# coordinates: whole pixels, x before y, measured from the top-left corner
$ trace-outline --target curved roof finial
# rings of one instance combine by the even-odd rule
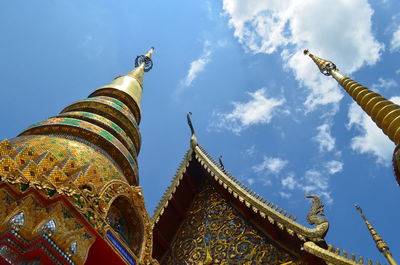
[[[220,155],[218,159],[219,161],[220,166],[224,171],[224,165],[222,161],[222,157],[224,156]]]
[[[321,216],[325,216],[323,203],[321,202],[318,196],[314,195],[310,195],[306,194],[305,197],[313,199],[313,201],[310,209],[307,215],[307,220],[310,225],[316,225],[315,229],[319,230],[319,231],[322,236],[322,238],[324,238],[329,228],[329,223],[327,219]]]
[[[191,135],[192,133],[190,140],[190,144],[191,148],[193,148],[198,145],[197,139],[190,116],[191,115],[193,114],[190,112],[188,112],[187,115],[187,121],[191,131]]]

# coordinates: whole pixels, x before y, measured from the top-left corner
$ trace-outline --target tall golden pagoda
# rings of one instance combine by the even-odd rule
[[[152,68],[153,63],[151,58],[153,51],[152,47],[147,54],[136,57],[136,68],[128,74],[115,78],[109,85],[98,88],[88,98],[77,101],[68,106],[58,115],[32,125],[24,130],[18,137],[0,142],[0,174],[1,178],[0,191],[1,208],[0,213],[0,261],[15,264],[29,263],[39,259],[40,264],[147,264],[152,262],[152,232],[139,183],[137,159],[141,144],[140,132],[138,127],[141,117],[140,101],[142,93],[143,74]]]
[[[198,142],[189,112],[187,118],[191,132],[190,145],[176,174],[151,218],[146,211],[139,181],[137,158],[141,144],[139,125],[141,117],[140,101],[143,89],[143,75],[153,67],[151,47],[149,52],[136,58],[134,71],[116,78],[108,85],[98,88],[88,98],[75,102],[68,106],[58,115],[32,125],[22,132],[18,137],[0,142],[0,264],[49,265],[97,264],[130,265],[167,264],[220,264],[321,265],[326,264],[357,265],[364,264],[364,259],[329,245],[324,239],[329,229],[329,221],[324,216],[323,204],[316,195],[306,195],[313,202],[307,217],[309,227],[298,222],[295,216],[257,194],[240,182],[225,169],[220,158],[218,164]],[[400,139],[392,124],[398,119],[378,118],[394,139]],[[319,58],[313,57],[321,70],[340,76]],[[373,265],[369,259],[365,264]]]

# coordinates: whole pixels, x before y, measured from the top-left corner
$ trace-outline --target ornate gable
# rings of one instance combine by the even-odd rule
[[[296,262],[297,258],[285,250],[274,244],[272,240],[260,232],[255,228],[206,180],[206,182],[196,195],[191,205],[188,210],[185,218],[177,232],[170,249],[161,260],[161,264],[195,264],[244,264],[248,265],[253,264],[304,264],[306,263]]]
[[[235,239],[217,239],[217,235],[213,238],[200,239],[198,234],[193,234],[186,239],[181,238],[182,230],[193,210],[193,205],[197,204],[203,192],[203,183],[208,183],[220,198],[227,203],[224,207],[217,208],[223,212],[215,212],[216,216],[223,214],[229,207],[235,214],[235,220],[241,220],[240,226],[249,227],[241,229],[247,233],[247,229],[251,229],[254,236],[259,238],[257,243],[248,240],[249,246],[240,245],[247,249],[236,260],[246,260],[250,261],[265,257],[274,253],[280,253],[275,257],[280,257],[285,253],[290,257],[287,262],[306,262],[303,264],[326,264],[322,260],[302,250],[305,241],[313,241],[324,248],[328,248],[323,238],[329,226],[326,220],[312,228],[306,227],[296,222],[294,217],[285,211],[252,191],[236,179],[219,164],[215,162],[207,152],[198,145],[194,145],[186,154],[170,186],[164,194],[152,218],[153,224],[153,257],[165,264],[186,264],[178,261],[166,262],[166,259],[178,259],[189,263],[197,264],[204,254],[209,256],[203,264],[207,264],[211,257],[216,259],[223,264],[234,264],[236,257],[231,250],[226,250],[226,259],[221,259],[219,251],[215,252],[218,256],[213,256],[212,251],[208,254],[203,250],[212,247],[219,242],[225,242],[227,248],[234,248],[234,243],[227,241]],[[212,225],[206,218],[192,226],[211,229]],[[195,238],[196,246],[192,246],[198,253],[194,253],[190,246],[176,246],[180,244],[189,244],[191,237]],[[236,226],[232,221],[228,221],[226,232],[236,234],[228,231]],[[196,214],[209,216],[206,207],[203,212],[197,210]],[[260,257],[250,252],[255,249],[257,245],[257,251],[263,253]],[[203,205],[212,205],[213,202],[209,201]],[[267,245],[277,248],[272,251]],[[272,260],[265,264],[275,264]],[[224,230],[222,224],[218,229]],[[222,248],[216,245],[215,249]],[[286,262],[276,263],[285,264]],[[189,259],[182,258],[184,256]]]

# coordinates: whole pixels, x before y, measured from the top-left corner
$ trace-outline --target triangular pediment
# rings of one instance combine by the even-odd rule
[[[185,218],[178,230],[172,243],[170,248],[161,260],[161,264],[270,264],[303,264],[293,255],[279,246],[275,242],[259,231],[228,202],[207,179],[194,198],[191,205],[187,211]]]
[[[216,241],[212,238],[202,241],[194,234],[185,240],[180,237],[181,230],[187,221],[203,189],[204,185],[208,185],[227,203],[224,207],[233,209],[237,220],[242,220],[246,225],[260,240],[249,248],[243,254],[250,260],[249,255],[256,260],[267,253],[277,253],[284,256],[289,254],[288,262],[307,262],[303,264],[326,264],[322,261],[303,251],[304,242],[312,240],[326,249],[326,244],[322,237],[328,226],[313,228],[308,228],[298,223],[293,216],[271,202],[267,202],[264,198],[252,191],[231,175],[223,166],[219,164],[200,146],[195,146],[187,152],[170,186],[164,194],[152,218],[153,226],[153,257],[160,261],[167,259],[167,254],[174,258],[173,248],[184,250],[183,246],[177,247],[182,241],[186,244],[192,244],[199,241],[207,244],[195,248],[202,248],[207,262],[202,264],[212,264],[216,262],[206,263],[211,259],[222,260],[210,252],[206,254],[203,250],[209,247],[214,248],[213,245]],[[273,251],[267,252],[256,248],[260,256],[254,256],[251,252],[255,246],[268,248],[269,244],[274,247]],[[191,254],[186,253],[185,257],[189,259],[182,263],[174,262],[164,264],[191,264],[188,260],[193,260]],[[204,218],[203,222],[208,229],[213,226]],[[197,218],[202,214],[208,215],[204,205],[204,210]],[[235,264],[233,258],[227,264]],[[203,229],[200,225],[196,223],[197,229]],[[233,255],[228,251],[226,257]],[[230,224],[229,228],[234,228],[234,224]],[[242,261],[244,256],[237,259]],[[192,264],[201,264],[196,261]],[[284,264],[287,262],[275,263]],[[203,205],[212,204],[210,202]],[[234,236],[236,232],[232,232]]]

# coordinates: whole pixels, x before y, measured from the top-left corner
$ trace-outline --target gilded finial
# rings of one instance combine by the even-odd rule
[[[144,55],[140,55],[136,57],[135,62],[135,67],[139,67],[140,65],[144,64],[144,71],[147,72],[151,70],[153,66],[153,62],[151,58],[151,56],[154,50],[154,47],[151,47],[149,51]]]
[[[309,52],[310,51],[306,49],[303,51],[304,55],[308,55],[316,64],[320,70],[324,75],[329,76],[331,75],[332,70],[337,70],[336,65],[332,62],[321,58],[314,55]]]
[[[141,108],[140,106],[143,89],[143,84],[144,72],[147,72],[151,70],[153,66],[152,55],[154,48],[152,47],[146,54],[137,56],[135,60],[135,68],[127,74],[116,77],[110,84],[103,86],[94,91],[89,97],[104,96],[112,97],[116,98],[127,106],[133,113],[135,117],[137,123],[140,123],[141,117]]]
[[[222,157],[224,156],[220,155],[218,159],[219,161],[220,166],[223,170],[224,169],[224,165],[222,161]]]
[[[373,239],[376,244],[376,246],[381,253],[383,253],[391,265],[397,265],[397,264],[393,258],[389,250],[389,247],[378,234],[374,228],[369,222],[363,213],[362,209],[359,205],[355,205],[355,207],[359,212],[367,227]]]
[[[187,115],[187,121],[191,131],[190,145],[192,149],[193,148],[198,145],[197,139],[190,116],[191,115],[193,114],[190,112],[188,112]]]

